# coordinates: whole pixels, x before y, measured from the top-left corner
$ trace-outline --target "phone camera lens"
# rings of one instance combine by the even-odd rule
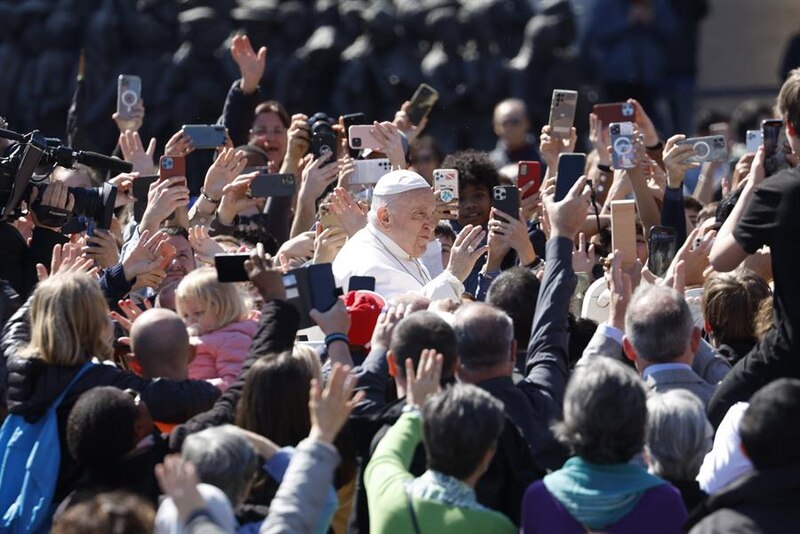
[[[357,148],[362,146],[362,139],[359,137],[354,137],[352,140],[352,145]]]

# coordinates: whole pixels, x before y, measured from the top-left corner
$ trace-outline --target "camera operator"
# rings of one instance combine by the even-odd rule
[[[33,233],[29,243],[12,223],[6,221],[0,222],[0,249],[3,253],[0,257],[0,279],[7,281],[22,298],[27,298],[37,282],[36,264],[50,265],[52,250],[55,245],[66,243],[69,239],[60,233],[60,227],[45,226],[37,219],[32,210],[27,213],[34,225]],[[49,184],[40,201],[43,207],[59,210],[71,211],[76,201],[65,184],[56,182]],[[30,207],[40,194],[38,188],[34,187],[31,195],[26,204]]]

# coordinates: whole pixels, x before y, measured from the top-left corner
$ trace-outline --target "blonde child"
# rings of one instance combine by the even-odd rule
[[[189,378],[194,379],[209,380],[223,391],[229,387],[238,377],[258,326],[258,312],[249,311],[244,297],[240,292],[236,284],[218,282],[215,268],[205,267],[190,272],[180,283],[176,291],[176,311],[186,324],[196,348],[196,355],[189,366]]]

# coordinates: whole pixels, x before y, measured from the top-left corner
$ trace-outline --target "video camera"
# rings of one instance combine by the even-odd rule
[[[14,141],[0,158],[0,221],[8,221],[19,215],[20,202],[30,198],[33,186],[38,186],[38,197],[30,208],[44,226],[62,227],[73,216],[81,216],[93,219],[98,228],[109,229],[116,199],[117,188],[106,182],[102,187],[86,188],[70,187],[68,192],[73,195],[75,202],[71,212],[42,205],[41,200],[47,187],[47,178],[56,166],[71,168],[78,163],[97,169],[115,173],[130,172],[133,165],[119,159],[88,151],[76,151],[62,144],[61,139],[44,137],[38,130],[24,135],[5,129],[0,129],[0,138]]]

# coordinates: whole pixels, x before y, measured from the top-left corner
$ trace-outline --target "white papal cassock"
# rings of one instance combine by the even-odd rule
[[[419,259],[412,258],[395,242],[369,222],[367,226],[350,238],[339,252],[333,263],[333,272],[338,285],[347,291],[350,276],[371,276],[375,278],[375,291],[388,299],[403,293],[415,292],[433,300],[450,299],[459,302],[464,290],[463,284],[448,269],[432,279],[427,269]]]

